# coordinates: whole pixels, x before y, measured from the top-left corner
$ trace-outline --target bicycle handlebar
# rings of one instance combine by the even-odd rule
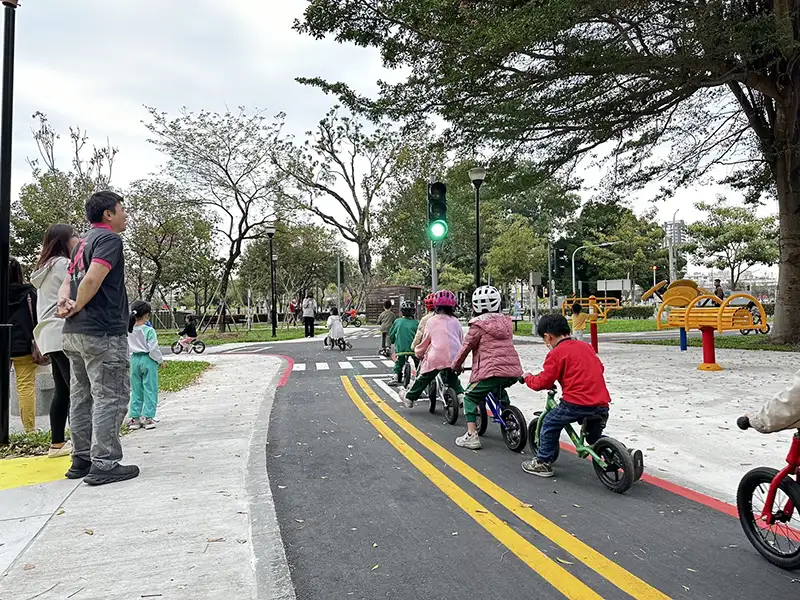
[[[742,430],[746,430],[751,427],[751,425],[747,416],[741,416],[737,419],[736,423],[738,427]]]

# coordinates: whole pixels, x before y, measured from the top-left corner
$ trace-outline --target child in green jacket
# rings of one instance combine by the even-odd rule
[[[413,359],[416,367],[419,363],[416,356],[411,355],[412,349],[412,345],[418,326],[418,322],[415,318],[416,308],[414,303],[406,301],[401,304],[401,312],[402,318],[396,319],[392,324],[389,333],[389,343],[395,345],[396,360],[393,371],[396,376],[389,381],[389,386],[399,386],[401,383],[403,369],[410,355]]]

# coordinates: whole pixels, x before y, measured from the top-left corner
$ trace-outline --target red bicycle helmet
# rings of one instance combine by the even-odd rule
[[[434,293],[430,293],[425,297],[424,302],[425,309],[429,311],[433,310],[435,308],[434,301]]]
[[[448,290],[444,289],[436,292],[434,296],[433,301],[435,307],[457,307],[457,299],[454,293]]]

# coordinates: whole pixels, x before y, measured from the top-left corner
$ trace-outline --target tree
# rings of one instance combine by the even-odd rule
[[[691,241],[685,249],[707,267],[728,271],[730,289],[737,289],[741,275],[757,264],[771,265],[778,261],[779,255],[777,240],[778,231],[775,217],[759,218],[751,207],[731,206],[724,197],[719,197],[717,202],[712,204],[701,202],[696,203],[696,208],[708,214],[704,220],[690,225],[688,230]]]
[[[280,222],[273,239],[273,250],[278,258],[276,266],[276,289],[284,304],[291,298],[296,298],[308,291],[323,289],[329,284],[336,281],[336,264],[337,254],[345,254],[335,235],[330,230],[318,225],[298,225]],[[271,298],[269,240],[264,237],[253,242],[246,249],[238,271],[240,280],[262,298]]]
[[[262,227],[275,217],[273,201],[280,196],[281,178],[274,170],[272,161],[278,142],[279,126],[266,122],[260,112],[249,116],[242,107],[236,112],[227,111],[221,114],[204,111],[197,113],[182,109],[178,117],[170,120],[166,114],[148,106],[151,122],[145,125],[154,137],[148,140],[169,158],[165,171],[184,189],[189,204],[207,208],[219,217],[213,230],[226,247],[225,261],[221,276],[219,298],[226,298],[230,279],[247,242],[257,238]],[[219,331],[224,332],[225,320],[219,319]]]
[[[50,124],[45,114],[38,112],[32,116],[38,120],[38,128],[32,132],[39,154],[39,159],[29,159],[33,181],[22,186],[18,200],[12,204],[11,225],[12,229],[11,252],[28,265],[34,262],[39,253],[46,230],[53,224],[64,223],[72,225],[79,231],[86,227],[85,202],[88,196],[95,191],[110,188],[113,163],[118,150],[110,146],[88,148],[88,137],[85,131],[77,127],[69,127],[69,137],[72,153],[70,169],[66,171],[58,168],[55,156],[56,142],[60,137]]]
[[[159,285],[166,288],[185,287],[197,261],[202,257],[213,254],[211,236],[213,217],[201,209],[188,203],[174,183],[157,180],[140,180],[132,183],[126,198],[126,207],[129,217],[125,236],[128,246],[135,258],[131,262],[137,288],[144,299],[150,303]]]
[[[605,0],[489,3],[470,1],[401,0],[369,3],[358,0],[319,0],[310,4],[295,28],[318,38],[331,34],[339,41],[380,48],[385,67],[410,69],[406,79],[395,84],[382,82],[378,99],[363,98],[343,84],[314,79],[300,79],[339,96],[346,105],[379,118],[418,119],[433,111],[451,125],[449,139],[471,149],[478,146],[533,153],[545,168],[555,169],[595,149],[609,149],[618,187],[638,187],[658,177],[666,179],[663,194],[708,173],[717,165],[734,167],[725,181],[745,190],[751,200],[766,192],[777,196],[779,211],[780,278],[774,336],[783,341],[800,341],[800,102],[800,11],[789,1],[696,2],[665,0]]]
[[[529,273],[533,271],[541,271],[547,259],[546,243],[537,238],[534,230],[526,218],[519,215],[512,215],[507,218],[507,223],[502,232],[496,239],[488,255],[486,271],[498,285],[515,283],[519,279],[527,279]]]
[[[359,270],[368,282],[372,274],[373,212],[376,206],[387,194],[391,183],[396,180],[404,167],[404,157],[409,154],[408,147],[425,134],[405,135],[387,125],[379,125],[371,132],[366,132],[362,123],[356,118],[340,115],[335,107],[319,122],[315,132],[308,132],[306,141],[300,146],[289,136],[274,153],[274,160],[280,172],[290,180],[294,190],[284,189],[284,196],[295,209],[308,211],[339,232],[344,239],[357,245]]]

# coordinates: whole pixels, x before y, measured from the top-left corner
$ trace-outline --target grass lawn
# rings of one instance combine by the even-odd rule
[[[656,331],[657,328],[655,319],[610,319],[605,323],[598,324],[598,333],[604,333],[641,332]],[[516,334],[521,335],[531,335],[531,322],[518,322]],[[587,334],[588,332],[588,323],[587,325]]]
[[[165,367],[159,370],[159,391],[175,392],[185,388],[194,383],[204,371],[211,367],[211,363],[202,361],[168,361]],[[6,446],[0,446],[0,459],[42,455],[47,453],[51,442],[51,431],[37,430],[30,433],[16,432],[10,433],[10,444]],[[127,432],[123,426],[123,433]],[[69,438],[69,430],[66,437]]]
[[[775,344],[771,343],[769,336],[751,334],[748,336],[719,336],[715,338],[715,348],[720,349],[735,349],[769,351],[788,352],[800,352],[800,346]],[[625,343],[650,345],[671,346],[679,346],[679,340],[675,339],[667,340],[632,340]],[[689,338],[688,343],[689,347],[702,347],[702,341],[698,338]]]
[[[216,346],[231,343],[266,342],[281,341],[302,338],[304,334],[304,328],[277,328],[277,338],[272,338],[270,326],[255,326],[251,331],[242,327],[237,331],[232,331],[221,334],[211,328],[205,333],[199,332],[199,338],[208,346]],[[168,346],[178,339],[177,335],[171,330],[160,330],[158,334],[160,346]],[[316,331],[320,332],[319,324]]]

